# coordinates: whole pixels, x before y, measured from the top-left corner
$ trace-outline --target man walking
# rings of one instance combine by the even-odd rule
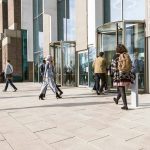
[[[7,64],[5,70],[5,71],[6,85],[4,90],[2,91],[5,92],[6,92],[9,84],[14,88],[14,92],[18,91],[17,90],[17,89],[13,83],[12,81],[13,75],[13,67],[10,63],[10,60],[7,60]]]
[[[104,52],[100,52],[98,57],[97,57],[93,63],[95,77],[96,87],[96,91],[97,95],[101,95],[99,94],[102,93],[104,87],[106,82],[106,59],[102,56],[104,56]],[[101,78],[101,84],[102,82],[101,87],[99,84]]]

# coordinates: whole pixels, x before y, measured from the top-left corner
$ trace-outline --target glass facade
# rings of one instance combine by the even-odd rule
[[[33,37],[34,41],[33,39],[34,53],[34,81],[39,81],[39,66],[42,61],[43,57],[43,0],[33,0],[33,18],[34,16],[33,21]]]
[[[76,14],[75,16],[76,12],[75,6],[76,0],[57,0],[57,10],[58,26],[58,40],[61,41],[61,40],[64,41],[74,41],[76,39],[75,28]]]
[[[145,0],[131,0],[133,1],[129,0],[104,0],[104,23],[117,21],[126,20],[144,20],[145,18]]]
[[[22,66],[23,64],[22,68],[23,70],[22,69],[23,75],[23,81],[25,81],[29,79],[29,68],[27,58],[27,30],[22,30]]]

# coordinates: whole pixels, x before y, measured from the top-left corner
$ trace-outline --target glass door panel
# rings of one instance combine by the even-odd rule
[[[88,86],[88,52],[86,51],[84,52],[82,52],[78,54],[79,62],[79,86]]]
[[[55,70],[56,74],[55,79],[56,77],[56,83],[61,85],[62,83],[61,75],[62,69],[61,71],[62,67],[61,65],[62,65],[61,49],[61,48],[62,47],[58,46],[56,47],[55,48],[55,54],[54,58],[55,64]]]
[[[75,45],[73,45],[69,43],[64,43],[63,46],[63,85],[68,86],[75,86]]]
[[[132,71],[136,72],[134,73],[139,73],[139,78],[138,80],[139,84],[139,89],[144,89],[144,75],[145,69],[144,71],[145,57],[145,39],[144,24],[142,23],[128,23],[124,26],[126,27],[125,33],[126,41],[125,39],[125,44],[129,52],[130,56],[132,60],[132,64],[133,68]]]

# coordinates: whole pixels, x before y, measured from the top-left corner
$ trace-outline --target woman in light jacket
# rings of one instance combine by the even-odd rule
[[[43,82],[41,89],[40,96],[39,94],[39,99],[40,99],[44,100],[44,96],[46,89],[47,91],[47,87],[49,84],[49,86],[54,93],[56,94],[56,98],[59,99],[57,98],[62,98],[58,93],[58,88],[57,90],[56,84],[54,80],[54,74],[53,69],[52,56],[48,55],[46,59],[47,62],[46,63],[44,76],[45,82]]]

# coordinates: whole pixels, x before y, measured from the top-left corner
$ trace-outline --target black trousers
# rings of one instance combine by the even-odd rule
[[[97,93],[102,92],[106,82],[106,74],[104,73],[95,73],[95,77],[96,87],[96,91]],[[99,83],[101,79],[102,82],[101,87]],[[99,89],[99,87],[100,87],[100,88]]]
[[[4,91],[5,90],[6,92],[9,84],[15,89],[17,89],[14,84],[13,85],[12,79],[6,79],[6,83]]]
[[[122,97],[123,102],[124,106],[127,106],[127,102],[125,90],[125,86],[118,86],[117,89],[117,100],[120,101],[118,100]]]

